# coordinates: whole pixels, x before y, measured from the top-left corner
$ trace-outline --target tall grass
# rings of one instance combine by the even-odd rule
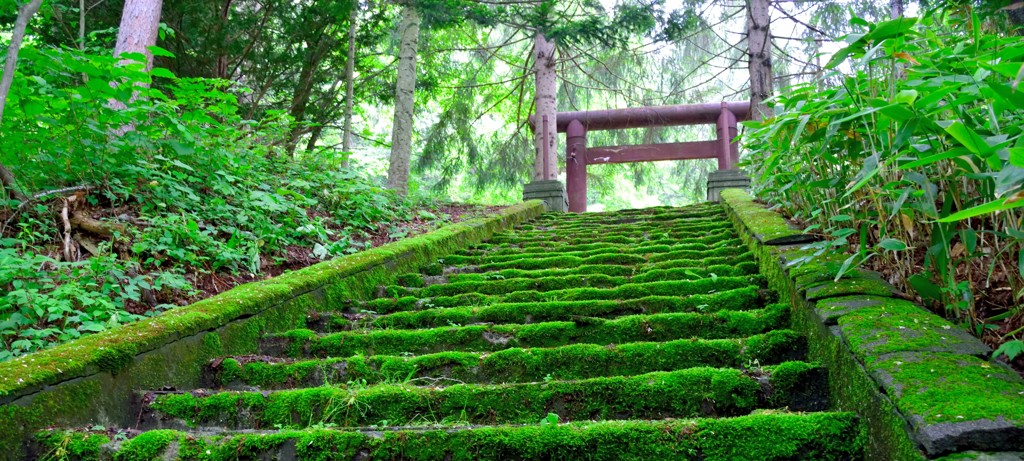
[[[841,267],[842,272],[862,265],[883,271],[891,281],[991,343],[1002,345],[997,353],[1013,357],[1024,351],[1024,310],[1019,306],[1024,293],[1021,211],[1024,201],[1024,143],[1021,126],[1024,115],[1024,94],[1016,87],[1024,73],[1024,39],[1009,32],[997,19],[982,20],[973,11],[962,9],[935,11],[920,19],[904,18],[873,24],[856,20],[866,30],[847,36],[847,46],[838,52],[827,66],[831,73],[824,81],[793,87],[775,99],[776,117],[750,124],[742,140],[751,154],[745,164],[754,174],[757,194],[807,225],[807,231],[825,233],[832,239],[817,246],[818,254],[836,246],[855,249]]]

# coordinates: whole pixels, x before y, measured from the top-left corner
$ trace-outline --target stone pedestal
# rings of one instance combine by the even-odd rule
[[[542,181],[535,181],[524,185],[523,197],[524,201],[529,200],[543,200],[547,205],[548,211],[553,211],[564,212],[568,211],[568,197],[563,183],[557,180],[544,180]]]
[[[720,202],[720,192],[725,189],[738,188],[748,190],[750,185],[750,178],[741,170],[733,169],[731,170],[723,170],[713,171],[709,173],[707,183],[707,201]]]

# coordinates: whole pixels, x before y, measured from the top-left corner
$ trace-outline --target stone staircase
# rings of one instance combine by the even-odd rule
[[[829,412],[827,373],[819,364],[805,362],[806,340],[789,329],[790,306],[779,304],[718,204],[681,207],[590,214],[550,214],[421,268],[419,273],[397,274],[395,285],[379,287],[377,298],[309,312],[306,328],[269,334],[261,340],[259,355],[223,357],[207,365],[204,389],[154,389],[138,393],[138,424],[131,428],[54,429],[39,436],[36,456],[45,459],[319,460],[622,459],[764,460],[860,458],[864,440],[863,429],[854,413]]]

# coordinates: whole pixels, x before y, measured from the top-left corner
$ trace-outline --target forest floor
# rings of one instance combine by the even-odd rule
[[[446,203],[420,209],[429,215],[435,215],[436,219],[425,218],[423,214],[417,214],[412,220],[383,223],[379,223],[376,228],[358,240],[365,250],[432,231],[446,225],[453,224],[494,213],[504,207],[481,205]],[[308,248],[293,245],[286,248],[287,259],[275,261],[267,256],[262,258],[261,270],[260,274],[241,274],[219,273],[189,274],[188,279],[198,291],[195,295],[178,301],[192,302],[212,296],[241,284],[274,277],[287,271],[299,269],[324,261],[310,253]]]

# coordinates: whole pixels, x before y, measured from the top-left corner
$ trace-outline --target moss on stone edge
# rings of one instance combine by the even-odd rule
[[[302,299],[301,311],[309,310],[308,298],[320,304],[370,293],[376,284],[390,282],[396,272],[429,262],[468,242],[481,241],[498,230],[537,216],[543,209],[543,202],[531,201],[504,209],[499,214],[454,224],[424,235],[386,245],[353,255],[329,261],[271,279],[242,285],[229,291],[184,307],[170,310],[155,317],[86,337],[0,364],[0,427],[14,428],[0,432],[0,446],[13,448],[0,453],[0,460],[23,459],[21,448],[34,431],[60,419],[61,414],[74,407],[69,405],[37,404],[55,391],[76,383],[75,379],[106,373],[114,375],[132,368],[138,356],[195,335],[227,326],[237,319],[261,315],[273,308]],[[74,396],[75,400],[91,411],[99,408],[102,398],[98,392]],[[286,329],[296,322],[256,322]],[[14,405],[9,402],[33,396],[35,403]],[[241,354],[246,352],[226,343],[225,348]],[[208,358],[204,356],[194,364],[196,371]],[[43,390],[47,395],[35,394]],[[80,419],[80,414],[71,419]]]
[[[897,407],[906,415],[910,416],[914,426],[941,423],[954,423],[984,420],[1003,420],[1017,426],[1024,426],[1024,383],[1017,374],[974,357],[954,354],[934,353],[898,354],[876,361],[868,367],[868,371],[882,378],[882,383],[893,397]]]
[[[793,327],[799,332],[808,335],[809,359],[824,363],[828,370],[833,408],[848,411],[855,411],[864,416],[864,426],[868,436],[865,445],[865,454],[870,459],[919,461],[924,459],[919,446],[909,435],[907,422],[883,393],[879,391],[879,385],[865,370],[842,339],[833,334],[809,304],[797,294],[793,276],[807,274],[820,269],[810,267],[806,270],[794,270],[792,275],[784,262],[785,258],[801,252],[792,248],[783,248],[764,245],[755,237],[757,233],[757,220],[745,219],[744,214],[755,212],[761,207],[754,203],[750,195],[742,190],[727,190],[722,192],[722,198],[729,218],[758,261],[763,275],[767,277],[771,288],[779,291],[781,297],[794,303]],[[848,301],[851,297],[834,299]]]
[[[731,189],[722,192],[722,199],[726,201],[727,207],[752,233],[759,243],[782,237],[802,234],[797,230],[791,229],[787,221],[778,214],[769,210],[754,202],[746,192],[738,189]]]
[[[337,278],[344,277],[381,266],[406,253],[421,254],[435,253],[439,243],[445,243],[443,251],[450,251],[451,244],[482,240],[497,227],[504,227],[539,214],[542,209],[541,201],[531,201],[504,209],[497,215],[454,224],[424,235],[396,242],[355,254],[339,258],[263,281],[249,283],[191,305],[167,311],[153,318],[92,335],[20,358],[0,363],[0,397],[14,394],[23,389],[29,389],[101,371],[116,372],[135,356],[181,338],[219,327],[237,318],[255,314]]]
[[[194,460],[276,459],[285,447],[294,447],[294,457],[309,461],[348,459],[400,459],[411,461],[537,460],[542,459],[607,461],[672,460],[734,461],[778,461],[800,459],[811,459],[822,461],[858,459],[864,441],[856,416],[851,413],[790,414],[773,412],[732,418],[664,421],[616,421],[511,427],[491,427],[460,430],[456,428],[416,431],[385,431],[379,436],[347,431],[325,430],[286,431],[205,437],[196,437],[184,432],[176,432],[179,445],[177,457],[167,459]],[[118,454],[128,460],[133,447],[123,447]],[[98,458],[84,458],[83,461],[94,461]]]

